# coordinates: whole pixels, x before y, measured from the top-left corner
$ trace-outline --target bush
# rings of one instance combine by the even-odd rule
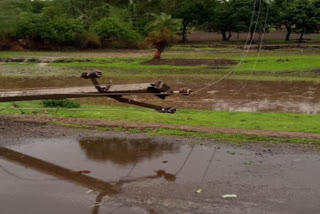
[[[55,35],[55,38],[56,42],[64,44],[68,44],[73,43],[77,40],[84,31],[84,29],[83,24],[79,21],[75,19],[72,19],[64,17],[58,17],[48,23],[48,25],[52,27],[54,31]]]
[[[42,101],[42,105],[45,107],[53,107],[70,108],[79,108],[80,106],[80,104],[74,101],[64,99],[62,100],[48,100]]]
[[[16,37],[26,39],[33,42],[41,42],[45,41],[50,43],[69,44],[73,44],[79,39],[81,34],[85,31],[82,23],[76,19],[72,19],[64,17],[58,17],[54,19],[50,20],[46,17],[38,14],[27,14],[22,18],[18,21],[16,31]]]
[[[108,39],[106,40],[118,39],[129,42],[135,42],[139,40],[140,39],[140,35],[132,29],[132,27],[128,24],[124,22],[117,18],[107,17],[97,22],[94,28],[94,31],[99,35],[101,39]]]
[[[48,23],[48,20],[40,15],[36,14],[27,14],[20,19],[17,24],[16,31],[16,37],[26,39],[32,41],[38,41],[53,40],[57,38],[56,32],[54,30],[51,24]]]
[[[96,34],[98,33],[93,32],[89,32],[85,31],[81,36],[80,43],[81,41],[81,47],[84,48],[96,48],[101,47],[101,43],[99,35]]]

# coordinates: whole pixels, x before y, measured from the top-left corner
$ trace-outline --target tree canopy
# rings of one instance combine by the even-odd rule
[[[193,29],[216,32],[220,33],[223,40],[228,40],[232,37],[232,33],[246,32],[251,33],[285,27],[287,33],[284,39],[289,40],[292,33],[300,34],[300,41],[304,35],[310,33],[318,33],[320,29],[320,0],[46,0],[0,0],[0,39],[14,40],[25,39],[31,44],[39,42],[63,45],[71,45],[84,44],[92,38],[99,40],[103,43],[104,40],[120,40],[126,43],[143,42],[151,33],[155,36],[155,28],[162,29],[164,25],[171,34],[180,35],[183,42],[187,41],[189,31]]]

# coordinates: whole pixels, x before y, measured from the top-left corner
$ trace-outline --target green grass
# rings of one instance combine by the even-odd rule
[[[188,69],[191,67],[185,66],[161,65],[148,65],[143,63],[151,59],[146,58],[142,57],[144,58],[110,58],[107,60],[102,60],[96,59],[91,62],[84,62],[58,63],[50,63],[51,66],[75,67],[81,67],[102,68],[113,68],[130,70],[131,69],[135,70],[142,69]]]
[[[208,133],[190,132],[178,130],[170,129],[172,130],[164,129],[150,129],[148,130],[144,130],[147,134],[152,135],[159,136],[179,136],[196,138],[201,139],[211,139],[216,141],[227,142],[237,145],[245,143],[265,143],[269,145],[277,144],[281,143],[300,144],[305,144],[320,145],[320,140],[293,139],[286,139],[266,137],[250,135],[233,134],[215,133]]]
[[[164,124],[187,125],[193,126],[216,127],[220,127],[240,129],[272,130],[277,131],[301,132],[312,133],[320,133],[320,115],[313,115],[289,113],[261,113],[239,112],[224,112],[201,110],[180,110],[175,114],[161,114],[151,110],[142,109],[138,108],[90,105],[83,105],[78,109],[60,109],[56,114],[56,109],[43,109],[40,102],[21,102],[17,104],[22,108],[28,108],[25,110],[27,114],[40,114],[44,113],[50,116],[53,116],[69,118],[89,118],[122,121],[147,122]],[[0,112],[2,114],[21,113],[16,109],[6,109]],[[0,106],[0,110],[10,104],[2,103]],[[32,108],[40,108],[35,110]]]
[[[226,143],[225,142],[235,145],[262,143],[269,146],[284,143],[302,145],[300,144],[307,145],[317,146],[313,148],[317,148],[320,149],[320,140],[294,139],[278,138],[264,137],[252,135],[231,134],[217,133],[204,133],[183,131],[174,129],[152,128],[139,129],[135,128],[108,127],[95,127],[84,125],[68,124],[68,123],[53,121],[55,122],[47,122],[50,124],[73,128],[88,129],[92,130],[94,128],[99,131],[104,131],[132,133],[144,133],[150,136],[171,136],[184,137],[205,140],[213,140],[216,142]]]
[[[259,53],[255,50],[250,51],[247,57],[242,58],[244,51],[229,45],[225,48],[209,48],[207,44],[196,44],[194,49],[192,45],[180,45],[174,46],[164,52],[163,59],[226,59],[243,60],[241,64],[219,69],[204,65],[200,66],[145,65],[144,62],[150,60],[152,56],[152,50],[143,51],[135,54],[136,50],[124,50],[76,51],[45,52],[35,51],[0,51],[0,58],[17,57],[48,59],[73,59],[77,61],[66,63],[51,63],[47,66],[42,67],[37,64],[31,63],[24,64],[14,63],[4,63],[0,64],[0,77],[42,77],[42,78],[78,76],[81,72],[91,70],[95,68],[102,70],[107,76],[126,79],[166,75],[168,78],[172,78],[185,76],[189,78],[196,78],[202,76],[206,78],[213,78],[221,76],[233,70],[233,75],[227,78],[232,79],[247,79],[249,74],[254,73],[254,75],[250,75],[250,80],[287,80],[320,81],[319,72],[310,71],[320,69],[320,49],[294,49],[264,50]]]
[[[258,72],[262,71],[267,72],[276,72],[299,71],[306,71],[314,69],[320,69],[320,55],[318,56],[297,56],[275,57],[258,57],[260,58],[254,57],[250,57],[246,58],[244,63],[237,67],[237,71],[241,72],[254,71]],[[236,66],[232,67],[235,68]]]
[[[229,57],[224,56],[225,59],[232,59],[242,62],[238,65],[235,65],[228,68],[228,66],[224,69],[210,69],[210,66],[203,65],[201,66],[185,66],[163,65],[148,65],[143,63],[150,59],[144,57],[138,58],[110,58],[107,60],[103,60],[95,59],[90,62],[82,62],[60,63],[49,63],[53,66],[74,67],[78,67],[105,68],[131,70],[136,71],[155,70],[155,72],[158,70],[171,70],[175,73],[179,73],[185,70],[198,70],[198,73],[220,73],[224,70],[227,71],[232,70],[238,73],[248,73],[252,71],[258,72],[262,72],[271,74],[277,72],[307,71],[320,68],[320,55],[300,56],[302,55],[290,55],[286,56],[259,56],[242,58],[240,57]],[[165,58],[171,59],[176,57],[169,56]],[[209,59],[219,58],[221,57],[212,57]],[[200,57],[200,59],[204,59],[206,57]]]

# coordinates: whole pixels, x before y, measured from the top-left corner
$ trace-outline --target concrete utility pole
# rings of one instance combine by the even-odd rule
[[[167,97],[175,94],[190,95],[192,91],[191,89],[183,88],[177,91],[173,91],[169,86],[161,82],[153,83],[128,84],[120,85],[110,85],[102,86],[98,83],[97,78],[100,78],[103,74],[99,71],[95,71],[90,73],[83,73],[81,78],[87,79],[91,79],[94,87],[75,87],[69,88],[47,89],[36,90],[18,91],[12,91],[0,92],[0,102],[28,101],[33,100],[60,99],[73,98],[96,97],[106,97],[111,98],[119,102],[138,106],[146,108],[150,108],[162,113],[175,113],[176,109],[173,107],[163,107],[147,103],[139,102],[131,99],[125,98],[122,96],[145,94],[151,94],[156,96],[161,99],[165,99]]]

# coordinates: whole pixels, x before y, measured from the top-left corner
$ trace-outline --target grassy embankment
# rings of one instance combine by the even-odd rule
[[[78,109],[67,109],[63,108],[56,111],[56,108],[44,108],[40,102],[21,102],[17,104],[27,114],[53,116],[51,117],[74,118],[82,118],[103,119],[115,121],[149,122],[153,123],[196,126],[211,127],[221,127],[239,129],[267,130],[312,133],[320,133],[320,115],[312,115],[288,113],[258,113],[236,112],[224,112],[197,110],[181,110],[177,113],[172,115],[168,114],[162,114],[149,110],[137,108],[118,107],[90,105],[83,105]],[[163,129],[148,129],[144,131],[150,134],[163,135],[177,135],[188,136],[228,141],[236,143],[245,142],[254,142],[261,141],[275,143],[282,142],[297,143],[302,144],[306,143],[319,145],[320,141],[315,140],[295,139],[279,139],[264,137],[232,134],[204,133],[190,132],[175,130]],[[17,109],[8,108],[1,111],[0,114],[18,114],[21,112]],[[1,103],[0,110],[11,104],[6,103]],[[130,129],[127,131],[141,131],[136,129]],[[124,130],[122,129],[114,129],[117,130]]]

